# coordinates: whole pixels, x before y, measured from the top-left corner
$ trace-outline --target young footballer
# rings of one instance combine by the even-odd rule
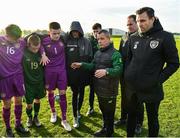
[[[55,108],[54,90],[57,88],[58,88],[60,96],[59,103],[61,108],[62,114],[62,119],[61,124],[67,131],[71,131],[71,127],[68,123],[66,119],[67,105],[66,95],[67,81],[65,65],[65,58],[64,45],[62,40],[60,37],[61,27],[60,29],[60,24],[56,22],[51,22],[49,25],[49,36],[43,38],[43,44],[46,54],[50,61],[49,64],[46,65],[45,70],[45,85],[48,92],[48,100],[50,105],[51,111],[51,117],[50,122],[55,123],[57,120],[57,114]]]
[[[6,35],[4,36],[0,36],[0,92],[2,100],[3,105],[2,114],[3,120],[5,124],[6,128],[6,133],[7,137],[14,137],[14,134],[11,128],[10,122],[11,108],[11,101],[12,97],[14,98],[14,102],[15,124],[15,129],[16,131],[24,134],[29,132],[28,129],[24,128],[21,122],[22,108],[22,96],[24,96],[25,92],[24,87],[24,83],[23,72],[21,63],[23,55],[24,48],[25,46],[25,42],[21,37],[22,32],[19,26],[13,24],[9,25],[5,28]]]
[[[46,94],[45,92],[44,75],[43,67],[40,63],[41,56],[39,50],[41,45],[41,41],[39,36],[37,34],[33,34],[29,36],[27,40],[27,47],[24,52],[23,62],[24,76],[26,93],[25,96],[27,105],[26,109],[27,117],[28,115],[27,124],[26,122],[27,127],[31,127],[33,124],[33,123],[38,127],[42,126],[41,125],[40,121],[39,123],[38,115],[40,107],[40,99],[44,97]],[[34,109],[34,117],[32,117],[32,105]]]

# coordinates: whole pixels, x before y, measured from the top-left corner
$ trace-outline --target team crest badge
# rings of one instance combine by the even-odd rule
[[[74,48],[70,48],[69,50],[70,52],[74,51]]]
[[[152,40],[150,43],[150,47],[153,49],[157,48],[158,44],[159,46],[159,41],[155,40]]]
[[[52,45],[47,45],[48,48],[52,47],[50,46]]]
[[[30,62],[31,61],[30,58],[27,58],[26,61]]]
[[[134,43],[134,47],[132,48],[137,49],[137,47],[139,43],[139,41],[137,41]]]
[[[18,43],[16,43],[15,46],[15,48],[20,48],[20,44]]]

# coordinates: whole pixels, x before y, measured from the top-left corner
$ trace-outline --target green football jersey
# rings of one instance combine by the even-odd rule
[[[25,83],[28,83],[35,84],[39,83],[44,80],[44,70],[42,65],[40,65],[40,61],[41,57],[40,53],[34,53],[30,51],[27,49],[25,49],[24,54],[23,61],[23,65],[24,75]]]

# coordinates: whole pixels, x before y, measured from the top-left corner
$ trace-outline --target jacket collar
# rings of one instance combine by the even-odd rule
[[[153,27],[148,31],[144,33],[140,33],[139,31],[139,35],[141,36],[148,36],[155,33],[156,32],[164,30],[163,29],[163,28],[158,18],[156,18],[153,24]]]

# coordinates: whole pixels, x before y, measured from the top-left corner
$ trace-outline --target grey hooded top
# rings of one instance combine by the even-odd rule
[[[66,34],[65,39],[66,47],[69,44],[76,44],[78,40],[79,51],[80,55],[81,56],[88,56],[92,57],[92,47],[90,41],[86,38],[84,37],[84,33],[80,23],[79,21],[73,21],[70,26],[70,32]],[[77,39],[73,38],[71,34],[72,32],[73,31],[77,31],[80,33],[80,37],[79,37],[77,41]]]

